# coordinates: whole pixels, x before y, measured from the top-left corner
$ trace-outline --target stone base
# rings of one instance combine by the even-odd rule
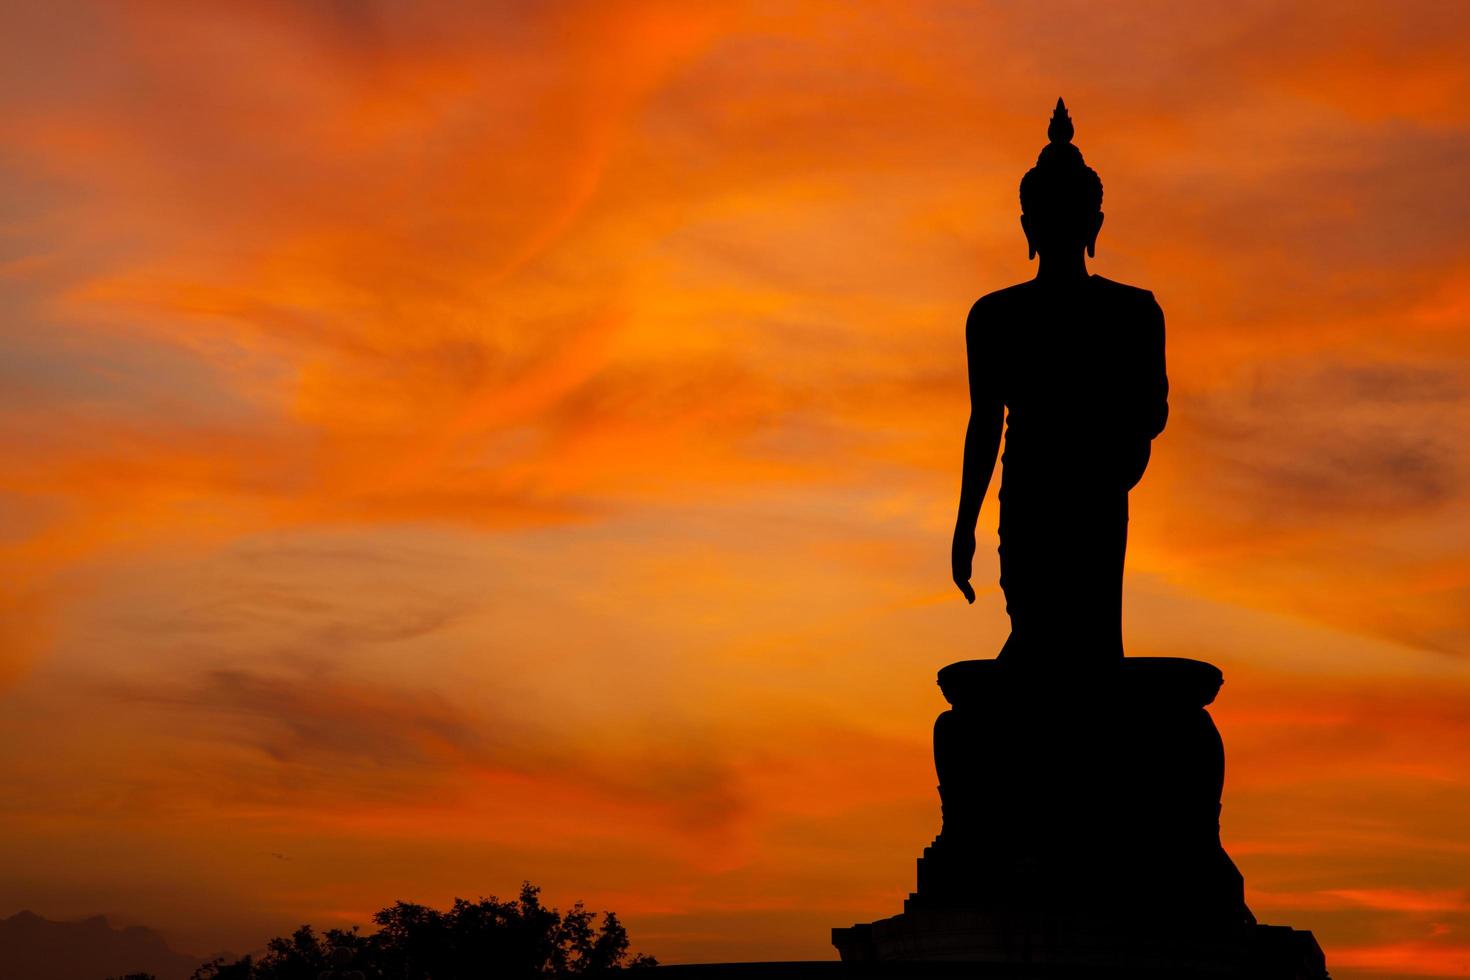
[[[900,915],[832,932],[843,963],[966,963],[992,971],[1041,969],[1038,976],[1109,975],[1320,980],[1327,976],[1323,955],[1310,933],[1258,924],[1244,901],[1243,878],[1220,844],[1219,820],[1225,761],[1222,741],[1207,710],[1223,680],[1213,665],[1175,658],[1131,658],[1083,671],[1049,672],[992,660],[960,662],[940,671],[940,688],[952,706],[935,724],[935,754],[944,829],[918,860],[918,883]]]

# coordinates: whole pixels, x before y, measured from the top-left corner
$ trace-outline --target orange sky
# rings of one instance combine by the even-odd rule
[[[1130,653],[1210,658],[1228,678],[1214,712],[1229,751],[1223,831],[1259,918],[1316,930],[1336,977],[1470,976],[1470,193],[1470,27],[1459,3],[483,3],[401,2],[12,3],[0,15],[0,765],[0,914],[110,915],[159,927],[185,951],[244,950],[295,925],[360,923],[388,902],[511,893],[528,877],[554,902],[616,908],[640,948],[667,960],[831,957],[827,928],[895,913],[939,820],[928,745],[940,665],[996,651],[1006,631],[995,575],[993,502],[982,513],[974,608],[948,584],[948,548],[966,409],[962,321],[976,295],[1030,276],[1015,195],[1060,93],[1107,191],[1095,272],[1153,289],[1167,313],[1172,416],[1133,503],[1125,620]]]

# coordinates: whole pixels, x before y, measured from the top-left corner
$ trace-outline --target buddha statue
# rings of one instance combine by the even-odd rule
[[[953,580],[970,601],[976,522],[1004,439],[999,497],[1000,579],[1012,628],[999,656],[962,660],[940,669],[937,682],[949,706],[934,722],[934,754],[942,827],[916,862],[916,886],[897,915],[832,930],[833,942],[845,962],[882,965],[872,976],[1156,977],[1237,980],[1283,977],[1327,980],[1325,957],[1311,932],[1258,923],[1245,900],[1244,879],[1220,841],[1225,745],[1208,709],[1224,682],[1222,672],[1209,663],[1174,657],[1122,657],[1121,594],[1130,490],[1140,481],[1167,416],[1163,315],[1152,293],[1087,272],[1103,220],[1101,181],[1071,141],[1075,131],[1064,104],[1058,99],[1046,146],[1021,183],[1021,224],[1038,271],[1032,280],[987,294],[972,305],[966,328],[971,407],[952,556]]]
[[[966,336],[971,412],[965,439],[960,499],[952,547],[953,581],[970,602],[976,524],[1004,433],[998,522],[1000,577],[1012,630],[998,657],[1019,666],[1104,664],[1122,658],[1121,605],[1129,490],[1139,482],[1149,461],[1151,442],[1163,430],[1167,416],[1163,313],[1151,292],[1088,272],[1103,221],[1101,180],[1072,142],[1075,127],[1060,98],[1048,128],[1049,141],[1020,183],[1021,223],[1031,259],[1039,260],[1034,279],[981,296],[968,313]]]

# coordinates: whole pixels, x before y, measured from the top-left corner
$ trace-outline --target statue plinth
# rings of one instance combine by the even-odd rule
[[[1221,738],[1207,710],[1223,682],[1220,670],[1206,663],[1178,658],[1128,658],[1093,669],[1051,673],[1000,660],[962,661],[939,671],[939,687],[952,706],[935,723],[934,748],[943,817],[942,831],[918,860],[918,885],[897,916],[832,932],[844,962],[942,961],[1170,972],[1177,976],[1326,978],[1322,954],[1310,933],[1258,925],[1244,901],[1242,877],[1220,843],[1219,821],[1225,762]]]

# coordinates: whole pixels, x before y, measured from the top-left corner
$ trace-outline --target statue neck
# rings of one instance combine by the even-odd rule
[[[1035,279],[1039,282],[1061,284],[1084,281],[1089,277],[1086,264],[1085,252],[1080,251],[1054,255],[1041,254]]]

